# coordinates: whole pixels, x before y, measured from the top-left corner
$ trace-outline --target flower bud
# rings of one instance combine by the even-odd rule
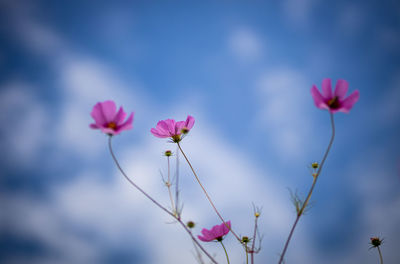
[[[311,165],[312,168],[314,169],[318,169],[319,167],[319,163],[317,162],[313,162]]]
[[[195,227],[195,223],[192,221],[188,221],[187,223],[187,227],[191,229]]]
[[[247,236],[243,236],[242,239],[242,243],[248,243],[250,241],[248,237]]]
[[[172,151],[170,150],[166,150],[164,153],[164,155],[168,157],[172,156]]]

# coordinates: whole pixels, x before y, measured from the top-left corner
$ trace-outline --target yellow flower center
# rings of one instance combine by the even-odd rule
[[[117,126],[115,122],[109,122],[107,125],[107,127],[112,129],[115,130]]]

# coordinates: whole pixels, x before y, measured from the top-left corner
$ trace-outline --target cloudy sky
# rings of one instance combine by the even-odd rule
[[[160,119],[173,118],[183,121],[189,113],[195,117],[197,123],[181,144],[221,213],[240,235],[251,235],[253,220],[252,202],[263,208],[259,226],[264,237],[261,252],[256,255],[256,263],[276,263],[295,216],[288,188],[304,197],[312,181],[308,165],[321,159],[330,137],[329,113],[314,106],[310,93],[312,84],[320,85],[323,78],[344,79],[350,83],[350,91],[358,89],[362,97],[349,114],[336,113],[336,139],[312,198],[313,207],[300,221],[287,254],[287,263],[306,264],[329,264],[378,263],[377,251],[368,249],[369,237],[379,236],[385,239],[382,250],[386,263],[399,261],[400,227],[400,106],[400,4],[395,1],[320,1],[316,0],[167,2],[154,1],[48,1],[0,0],[0,146],[2,150],[0,181],[0,263],[149,263],[195,263],[193,244],[184,230],[129,185],[118,172],[108,152],[106,135],[88,128],[91,122],[90,111],[95,103],[110,99],[135,114],[134,129],[112,139],[116,154],[131,178],[164,205],[169,206],[168,193],[161,180],[160,171],[166,173],[166,159],[160,154],[169,148],[176,153],[176,146],[152,136],[149,131]],[[187,164],[181,159],[179,164],[183,219],[196,221],[195,234],[220,222],[194,180]],[[224,240],[233,263],[245,263],[244,253],[231,234]],[[203,244],[221,263],[225,263],[224,253],[216,244]]]

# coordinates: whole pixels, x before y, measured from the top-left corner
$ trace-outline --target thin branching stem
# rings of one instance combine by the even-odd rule
[[[280,257],[278,264],[282,263],[289,244],[295,229],[300,218],[304,212],[305,209],[310,199],[312,194],[318,178],[322,170],[324,164],[326,160],[332,145],[335,137],[335,127],[333,115],[334,114],[330,113],[330,118],[331,122],[332,132],[331,138],[329,143],[322,160],[320,164],[317,172],[314,176],[314,179],[311,187],[305,201],[304,202],[301,208],[297,214],[296,220],[295,221],[292,227]]]
[[[174,203],[171,190],[171,186],[170,171],[170,158],[171,157],[167,156],[168,170],[168,179],[167,186],[168,190],[171,203],[171,206],[172,210],[175,210]],[[175,212],[176,214],[178,213],[176,212]]]
[[[110,153],[117,167],[121,173],[130,184],[140,192],[147,198],[157,206],[169,215],[178,221],[189,235],[193,241],[209,258],[214,264],[218,264],[215,260],[201,245],[193,235],[191,231],[188,228],[182,221],[181,219],[177,217],[171,212],[159,203],[142,189],[131,180],[127,175],[120,165],[113,151],[112,146],[112,137],[110,134],[109,138],[108,143]]]
[[[229,229],[239,242],[241,242],[241,240],[239,237],[231,228],[225,221],[217,209],[214,204],[203,185],[202,184],[194,169],[186,155],[182,149],[179,142],[177,142],[177,144],[180,150],[191,169],[198,183],[202,189],[214,210],[218,216],[227,228]]]
[[[177,214],[178,218],[180,218],[180,212],[178,206],[179,208],[179,153],[180,152],[176,151],[176,164],[175,185],[175,210]]]
[[[255,221],[254,228],[253,238],[252,245],[250,253],[251,257],[251,264],[254,264],[254,259],[255,247],[255,243],[257,231],[258,225],[258,217],[255,217]],[[247,252],[247,246],[246,248],[246,254]]]
[[[379,246],[377,246],[377,249],[379,254],[380,260],[380,264],[383,264],[383,259],[381,251]]]

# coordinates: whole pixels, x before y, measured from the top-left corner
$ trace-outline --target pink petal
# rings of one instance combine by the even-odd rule
[[[211,231],[204,228],[201,230],[202,236],[203,234],[202,239],[203,237],[202,241],[204,241],[208,242],[214,240],[215,238],[212,232]]]
[[[108,100],[110,101],[106,101],[100,104],[102,113],[103,113],[104,120],[108,123],[113,121],[116,113],[116,106],[114,101]]]
[[[91,114],[92,118],[95,120],[96,124],[100,125],[104,125],[106,122],[106,120],[103,113],[101,104],[103,103],[99,102],[93,107]]]
[[[169,134],[165,134],[154,128],[151,128],[150,132],[155,136],[159,138],[164,138],[169,137]]]
[[[324,98],[329,100],[333,98],[332,92],[331,79],[329,78],[325,78],[322,82],[322,90],[323,96]]]
[[[342,102],[341,106],[342,107],[338,110],[345,113],[348,113],[354,105],[359,99],[360,95],[358,90],[357,90],[352,93]]]
[[[128,118],[125,122],[126,123],[124,123],[118,127],[117,127],[116,131],[119,133],[125,130],[129,130],[133,128],[132,122],[133,124],[134,113],[132,112]]]
[[[216,238],[220,236],[220,229],[219,225],[214,226],[211,230],[211,231],[213,238]]]
[[[164,121],[166,122],[164,123],[166,123],[168,127],[168,131],[170,135],[171,136],[175,135],[175,120],[173,119],[168,119]]]
[[[181,130],[185,127],[185,121],[180,121],[176,123],[175,126],[175,133],[176,135],[180,135],[181,134]]]
[[[345,96],[348,90],[348,86],[349,86],[347,81],[343,80],[338,80],[336,84],[335,93],[335,97],[336,95],[339,99],[343,99]]]
[[[313,87],[311,89],[311,94],[314,100],[315,106],[321,109],[327,109],[329,108],[325,101],[325,99],[321,94],[315,85],[313,85]]]
[[[164,121],[166,120],[162,120],[157,123],[156,129],[161,133],[169,136],[168,124]]]
[[[205,242],[209,242],[213,240],[212,238],[211,240],[205,237],[198,235],[198,237],[201,241]]]
[[[113,120],[116,124],[117,126],[121,125],[124,120],[126,116],[126,114],[123,109],[123,107],[120,107],[120,108]]]
[[[188,115],[188,116],[185,123],[185,127],[190,130],[193,126],[195,122],[195,120],[192,116]]]
[[[231,223],[232,222],[228,221],[225,223],[230,227],[228,228],[224,223],[223,226],[223,235],[224,235],[228,234],[231,228]]]

